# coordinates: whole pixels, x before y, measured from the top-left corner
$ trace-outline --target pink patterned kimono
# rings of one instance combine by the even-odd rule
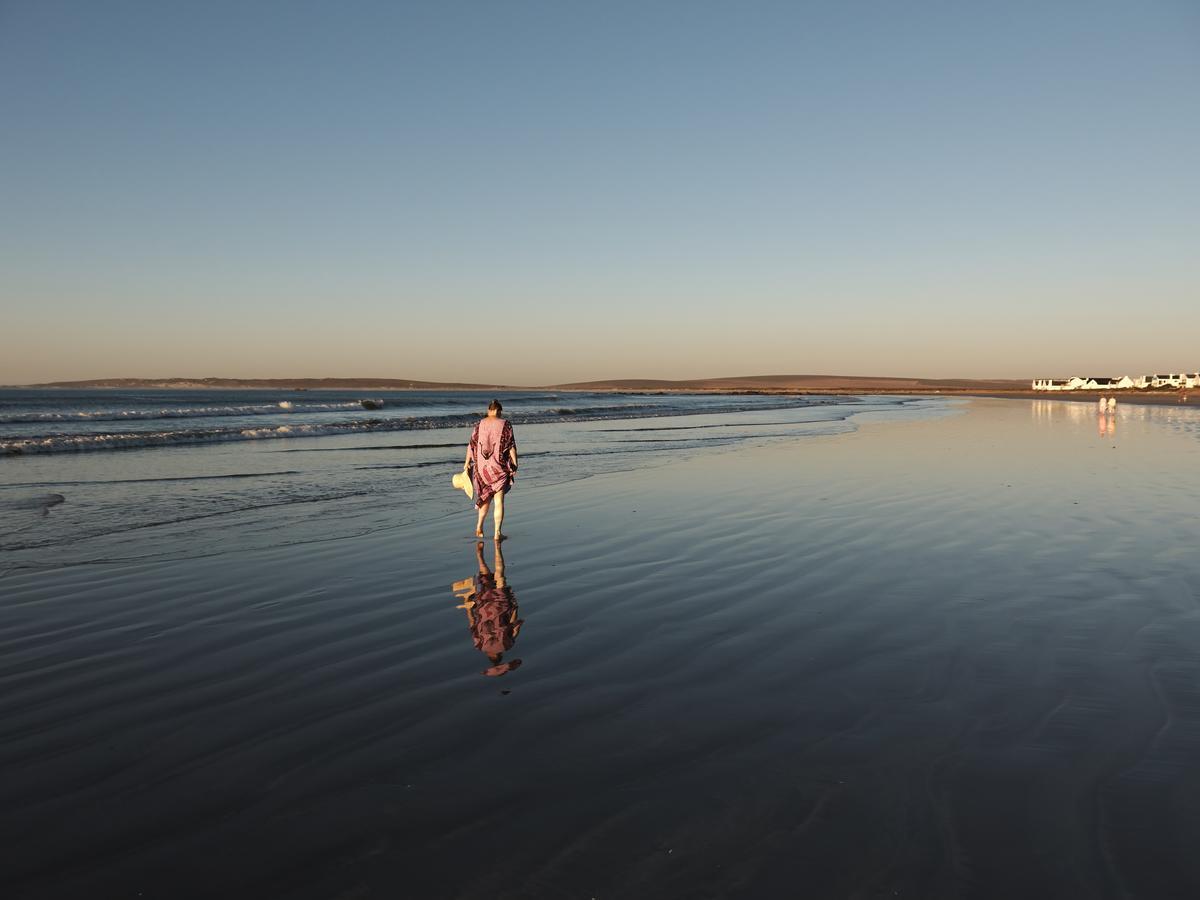
[[[476,506],[482,508],[496,493],[508,493],[516,476],[516,468],[509,455],[509,450],[515,447],[515,439],[512,427],[508,421],[497,416],[484,418],[474,428],[470,441],[470,450],[473,469],[472,477],[476,500]]]

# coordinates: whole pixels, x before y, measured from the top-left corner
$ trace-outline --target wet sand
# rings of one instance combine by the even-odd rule
[[[866,425],[859,432],[748,449],[555,486],[522,483],[512,495],[501,586],[492,543],[478,560],[469,516],[326,542],[181,560],[12,573],[0,580],[0,767],[0,869],[16,897],[1076,897],[1194,897],[1200,886],[1200,593],[1195,511],[1200,505],[1200,418],[1195,411],[1124,407],[1108,418],[1073,403],[983,400],[944,420]],[[479,643],[520,665],[495,678]]]
[[[1047,401],[1091,404],[1095,406],[1100,398],[1115,398],[1119,404],[1182,406],[1200,406],[1200,390],[1110,390],[1108,391],[1080,391],[1060,392],[1024,391],[964,392],[972,396],[985,396],[994,398],[1023,399],[1038,401]]]

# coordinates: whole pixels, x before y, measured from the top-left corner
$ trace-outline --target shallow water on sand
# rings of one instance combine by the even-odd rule
[[[463,516],[307,545],[7,574],[0,612],[0,855],[15,896],[328,897],[1192,897],[1200,890],[1200,635],[1200,575],[1194,515],[1200,501],[1200,421],[1192,410],[1121,408],[1112,418],[1067,402],[979,401],[956,417],[872,424],[853,433],[770,443],[557,485],[522,482],[510,497],[509,542],[477,551]]]
[[[350,399],[336,393],[308,402],[319,409],[282,412],[271,402],[280,392],[158,392],[149,398],[97,390],[75,394],[42,390],[0,392],[0,576],[13,570],[93,563],[120,563],[333,540],[436,520],[461,510],[464,496],[447,489],[451,474],[461,468],[465,445],[490,397],[476,393],[394,392],[385,399],[388,416],[373,431],[313,433],[302,428],[328,429]],[[602,473],[673,464],[692,456],[774,441],[848,432],[874,416],[928,417],[950,412],[955,404],[937,398],[571,394],[569,409],[557,395],[531,394],[511,397],[507,414],[514,423],[521,452],[521,485],[560,483]],[[141,415],[203,413],[183,420],[190,426],[200,422],[202,436],[213,430],[232,432],[216,442],[108,446],[114,408]],[[70,430],[65,440],[104,438],[69,450],[4,455],[4,429],[44,429],[44,424],[4,425],[5,393],[23,396],[18,418],[83,411],[103,417],[53,425]],[[134,424],[154,432],[163,422],[137,419]],[[262,407],[247,420],[238,411]],[[282,433],[262,425],[280,420]]]

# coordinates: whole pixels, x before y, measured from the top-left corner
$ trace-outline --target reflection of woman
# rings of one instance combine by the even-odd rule
[[[494,522],[494,539],[498,541],[505,539],[501,529],[504,516],[504,496],[510,489],[517,472],[518,458],[513,429],[508,421],[500,417],[502,406],[498,400],[492,400],[488,407],[487,416],[476,424],[471,436],[464,464],[464,473],[473,467],[472,477],[478,511],[475,537],[483,538],[483,523],[489,506],[495,501]]]
[[[462,603],[459,607],[466,611],[474,646],[488,657],[491,666],[481,673],[488,676],[500,676],[522,665],[519,658],[504,663],[503,654],[511,649],[525,620],[519,618],[516,598],[505,577],[503,556],[498,542],[494,547],[494,572],[487,567],[481,543],[475,549],[479,572],[477,576],[453,584],[453,588]]]

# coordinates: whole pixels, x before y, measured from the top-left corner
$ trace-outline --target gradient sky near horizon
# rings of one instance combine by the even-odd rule
[[[115,376],[361,376],[535,384],[618,377],[682,378],[768,373],[1026,377],[1200,369],[1200,4],[1186,0],[1018,2],[652,3],[492,2],[77,2],[0,0],[0,384]]]

